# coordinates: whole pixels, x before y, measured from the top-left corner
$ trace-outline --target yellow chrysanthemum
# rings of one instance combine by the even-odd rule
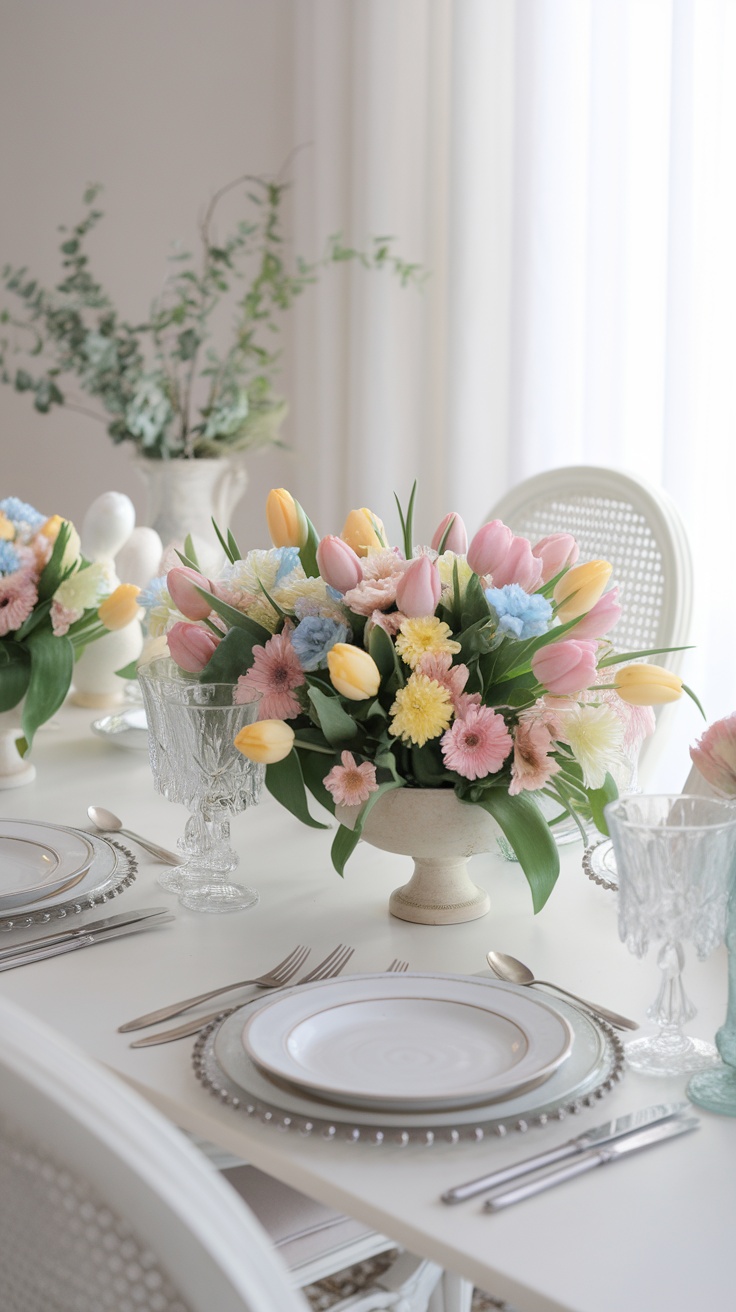
[[[409,677],[406,685],[398,691],[390,712],[393,717],[390,727],[390,734],[401,737],[404,742],[422,746],[430,739],[438,737],[449,727],[453,711],[453,703],[448,689],[426,675],[415,673]]]
[[[438,654],[444,652],[455,654],[461,650],[460,644],[451,638],[451,630],[447,624],[435,616],[417,618],[409,618],[402,622],[395,644],[397,650],[405,663],[414,669],[425,654]]]

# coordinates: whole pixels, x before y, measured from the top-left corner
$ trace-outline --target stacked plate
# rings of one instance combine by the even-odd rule
[[[241,1034],[246,1056],[268,1080],[326,1102],[369,1111],[441,1112],[487,1105],[534,1088],[544,1082],[569,1058],[573,1041],[572,1027],[561,1012],[534,995],[494,988],[490,982],[475,977],[383,974],[326,980],[284,992],[248,1016]]]
[[[118,844],[77,829],[41,822],[0,819],[0,929],[67,914],[73,909],[82,909],[113,895],[134,878],[136,864],[129,852]]]

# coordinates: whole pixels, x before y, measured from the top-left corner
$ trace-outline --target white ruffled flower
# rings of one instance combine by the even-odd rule
[[[54,596],[54,601],[64,610],[82,612],[87,609],[95,608],[115,588],[115,579],[111,562],[100,561],[91,564],[87,567],[76,571],[61,583]]]
[[[568,709],[557,708],[561,724],[561,739],[567,742],[576,760],[582,769],[584,785],[588,788],[597,789],[603,786],[606,774],[628,761],[623,751],[624,725],[609,704],[592,705],[576,704]]]

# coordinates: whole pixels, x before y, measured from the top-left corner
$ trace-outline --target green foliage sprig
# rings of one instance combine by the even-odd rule
[[[274,390],[282,316],[327,267],[353,261],[367,270],[387,269],[404,285],[421,281],[420,268],[394,254],[392,238],[376,237],[366,252],[345,244],[339,234],[328,236],[322,255],[313,261],[289,255],[283,229],[283,206],[289,183],[247,174],[221,188],[210,201],[200,225],[200,252],[176,251],[170,258],[175,267],[144,321],[131,323],[123,319],[91,267],[86,238],[104,216],[95,204],[101,188],[94,184],[84,192],[85,215],[72,229],[61,227],[62,280],[49,291],[24,267],[4,266],[1,281],[20,303],[19,313],[0,311],[4,334],[0,339],[0,380],[31,396],[35,409],[43,414],[62,404],[103,421],[114,443],[129,441],[147,458],[216,456],[275,443],[288,405]],[[250,212],[220,241],[213,232],[217,206],[227,193],[244,186]],[[218,351],[212,343],[212,316],[224,300],[232,312],[232,336],[228,348]],[[82,404],[67,390],[74,381],[84,394],[101,404],[102,414]]]

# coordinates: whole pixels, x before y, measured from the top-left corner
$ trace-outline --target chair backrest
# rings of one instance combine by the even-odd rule
[[[137,1094],[28,1014],[0,1001],[0,1280],[2,1312],[113,1312],[125,1307],[149,1312],[307,1312],[303,1297],[291,1288],[286,1271],[263,1230],[231,1188],[195,1147]]]
[[[619,598],[623,612],[612,636],[617,648],[630,651],[685,645],[689,639],[693,600],[692,562],[686,531],[677,508],[664,491],[624,472],[600,466],[570,466],[543,472],[522,482],[503,496],[488,515],[488,519],[501,519],[516,533],[534,542],[551,533],[569,531],[579,544],[581,560],[603,558],[613,564],[613,578],[620,586]],[[656,657],[657,662],[677,672],[683,659],[680,652]]]

